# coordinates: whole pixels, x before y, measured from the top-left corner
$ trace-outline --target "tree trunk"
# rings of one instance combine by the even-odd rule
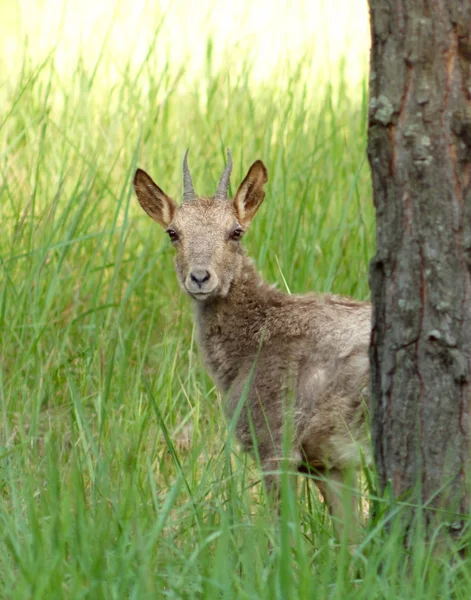
[[[471,403],[471,6],[470,0],[369,0],[372,32],[368,153],[372,174],[377,223],[377,253],[371,264],[370,279],[374,312],[370,357],[372,372],[373,411],[372,434],[380,488],[390,485],[395,499],[408,494],[421,505],[445,511],[424,510],[425,521],[429,530],[439,515],[458,536],[463,526],[462,515],[469,514],[470,413]]]

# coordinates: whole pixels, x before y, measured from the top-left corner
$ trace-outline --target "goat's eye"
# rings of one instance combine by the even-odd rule
[[[230,239],[237,241],[241,238],[244,232],[241,228],[237,228],[233,230],[230,235]]]
[[[179,240],[178,235],[175,230],[171,229],[169,229],[168,228],[167,233],[172,243],[173,243]]]

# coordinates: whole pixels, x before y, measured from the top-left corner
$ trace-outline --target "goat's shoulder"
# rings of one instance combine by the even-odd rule
[[[369,329],[371,320],[371,306],[368,302],[364,302],[345,297],[328,294],[311,293],[300,295],[292,295],[271,291],[268,297],[265,309],[266,327],[272,335],[279,335],[289,337],[305,336],[319,338],[341,335],[351,336],[356,332],[363,337]]]

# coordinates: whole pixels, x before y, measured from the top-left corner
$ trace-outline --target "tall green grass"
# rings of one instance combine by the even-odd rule
[[[418,534],[412,552],[405,553],[399,535],[385,529],[390,514],[384,500],[376,500],[376,517],[366,520],[363,539],[353,556],[334,540],[331,523],[313,489],[304,481],[295,489],[284,481],[281,521],[272,515],[260,485],[256,463],[241,453],[226,428],[220,397],[205,373],[195,345],[189,300],[183,297],[173,272],[172,251],[163,233],[141,211],[131,191],[131,178],[137,164],[146,169],[171,196],[181,197],[181,156],[188,145],[196,190],[213,194],[229,146],[234,154],[233,186],[237,185],[254,159],[262,158],[269,169],[268,195],[246,238],[248,249],[267,279],[295,292],[318,290],[368,298],[368,261],[374,250],[374,223],[366,148],[366,84],[352,89],[341,65],[331,73],[333,85],[311,74],[309,52],[297,62],[282,62],[271,78],[253,83],[250,59],[241,58],[235,72],[229,57],[215,65],[208,36],[206,65],[199,72],[188,72],[183,64],[156,68],[155,45],[137,70],[130,62],[118,64],[118,81],[108,85],[106,44],[92,66],[79,59],[67,74],[57,68],[57,50],[38,61],[27,47],[21,68],[2,76],[0,124],[0,409],[0,597],[6,599],[45,598],[321,598],[469,598],[470,565],[456,555],[453,562],[439,561]],[[364,502],[375,495],[374,483],[363,490]]]

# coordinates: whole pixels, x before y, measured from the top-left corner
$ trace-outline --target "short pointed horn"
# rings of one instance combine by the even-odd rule
[[[188,157],[189,150],[188,147],[184,155],[183,166],[183,182],[184,186],[183,197],[183,202],[187,201],[192,200],[196,197],[190,172],[189,170],[187,157]]]
[[[230,177],[232,168],[232,158],[231,153],[229,147],[227,150],[227,157],[228,161],[226,167],[223,172],[215,195],[215,199],[223,200],[227,199],[229,184]]]

